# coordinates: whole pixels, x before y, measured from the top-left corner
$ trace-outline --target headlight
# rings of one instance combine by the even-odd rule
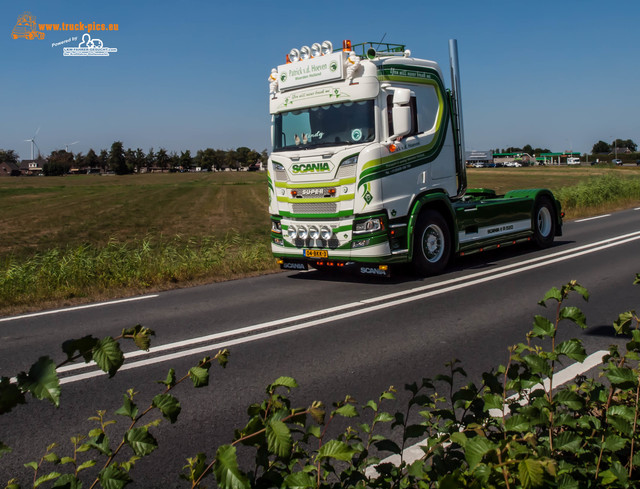
[[[272,220],[271,223],[271,228],[272,232],[276,233],[281,234],[282,232],[281,222],[280,221]]]
[[[356,222],[355,224],[354,233],[356,234],[369,233],[379,231],[384,229],[382,218],[371,218],[365,221]]]
[[[353,165],[357,163],[358,155],[355,155],[351,157],[344,160],[340,163],[340,167],[348,166]]]
[[[308,231],[306,227],[302,225],[298,227],[297,234],[298,238],[302,239],[306,239],[308,236]]]
[[[274,171],[285,171],[285,169],[283,165],[279,163],[275,162],[272,162],[272,164]]]
[[[293,225],[289,225],[288,228],[287,233],[289,238],[293,240],[294,239],[295,239],[297,235],[297,231],[295,227]]]
[[[319,229],[314,225],[313,225],[309,227],[309,237],[314,240],[318,239],[318,238],[320,234]]]
[[[320,235],[322,239],[326,241],[330,240],[333,234],[332,229],[328,226],[322,226],[320,229]]]

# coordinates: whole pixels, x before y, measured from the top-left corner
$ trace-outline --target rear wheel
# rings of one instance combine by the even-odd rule
[[[420,214],[416,226],[414,237],[413,262],[415,268],[418,273],[425,276],[440,273],[448,264],[451,254],[451,240],[449,227],[447,222],[440,213],[432,209],[428,209]]]
[[[555,235],[555,210],[550,198],[546,196],[542,196],[537,199],[534,209],[533,219],[534,235],[533,237],[535,242],[538,247],[543,248],[549,247],[553,242]]]

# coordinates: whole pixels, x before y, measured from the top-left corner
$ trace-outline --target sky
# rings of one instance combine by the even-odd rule
[[[345,38],[353,42],[378,41],[405,44],[415,57],[436,60],[449,80],[448,39],[458,39],[466,150],[486,150],[529,145],[557,152],[569,150],[586,153],[600,140],[631,139],[640,145],[640,39],[637,26],[640,15],[639,0],[605,2],[588,0],[538,0],[529,2],[494,0],[424,0],[351,2],[327,0],[316,2],[223,1],[219,0],[151,1],[18,0],[0,2],[0,149],[14,149],[22,159],[30,159],[32,137],[43,155],[66,148],[74,153],[109,149],[114,141],[122,141],[124,148],[195,152],[209,147],[226,150],[244,146],[260,151],[269,148],[268,77],[272,68],[284,63],[290,49],[328,40],[338,47]],[[26,10],[41,24],[68,24],[79,30],[45,31],[45,39],[11,38],[17,19]],[[78,48],[85,34],[112,50],[108,56],[64,56],[64,48]]]

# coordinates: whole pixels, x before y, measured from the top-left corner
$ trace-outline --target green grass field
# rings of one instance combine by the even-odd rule
[[[269,273],[277,270],[269,249],[269,217],[267,207],[266,174],[255,172],[227,172],[223,173],[175,173],[116,176],[85,175],[79,176],[1,178],[0,186],[0,315],[28,310],[114,297],[199,283],[231,279],[258,273]],[[470,169],[468,173],[469,187],[493,188],[500,194],[515,188],[547,187],[554,191],[562,202],[568,219],[640,204],[640,168],[538,167]]]

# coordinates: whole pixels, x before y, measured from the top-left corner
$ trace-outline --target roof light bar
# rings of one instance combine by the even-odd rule
[[[287,63],[294,63],[301,60],[305,60],[321,56],[328,55],[333,53],[333,44],[327,40],[321,43],[313,43],[311,47],[307,46],[303,46],[299,49],[293,48],[287,56]]]

